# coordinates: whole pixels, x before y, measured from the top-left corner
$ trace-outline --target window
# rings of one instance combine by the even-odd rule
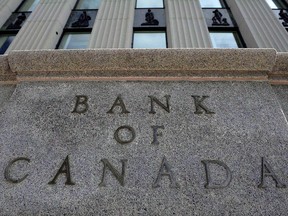
[[[72,11],[63,31],[63,34],[56,47],[58,49],[84,49],[88,48],[90,39],[91,32],[96,18],[99,6],[100,6],[101,0],[78,0],[75,7]]]
[[[137,0],[136,8],[162,8],[164,7],[163,0]]]
[[[21,12],[26,11],[24,12],[33,11],[38,4],[40,0],[25,0],[23,3],[17,11],[17,12]]]
[[[14,11],[7,21],[3,25],[0,30],[0,55],[5,53],[9,46],[10,45],[20,29],[21,29],[27,19],[35,8],[39,2],[41,0],[24,0],[17,9],[18,10]]]
[[[76,9],[99,9],[100,4],[101,0],[79,0],[77,3],[77,4],[75,8]]]
[[[285,1],[280,0],[266,0],[266,1],[272,10],[273,9],[279,9],[283,8],[282,9],[287,7],[287,4],[283,2]]]
[[[166,31],[166,25],[165,10],[163,7],[163,0],[137,0],[137,7],[135,10],[134,16],[133,33],[133,37],[132,48],[144,48],[153,49],[167,48]]]
[[[266,0],[266,1],[272,10],[275,15],[279,20],[281,23],[286,29],[288,32],[288,4],[283,0]]]
[[[133,48],[166,48],[167,46],[166,39],[166,35],[165,31],[140,31],[138,32],[134,32],[133,39]]]
[[[90,37],[90,33],[88,32],[65,32],[58,47],[60,49],[84,49],[88,47],[88,45]]]
[[[210,36],[212,41],[213,48],[239,48],[243,47],[239,36],[237,32],[236,31],[234,32],[210,32]]]
[[[4,54],[6,50],[7,50],[9,46],[12,42],[15,37],[15,35],[13,34],[2,34],[4,35],[0,35],[0,54]]]
[[[220,0],[200,0],[200,4],[202,8],[220,8],[224,7],[224,5],[222,1]]]

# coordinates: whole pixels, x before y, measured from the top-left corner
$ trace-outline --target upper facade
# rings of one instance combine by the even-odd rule
[[[32,0],[0,0],[0,54],[7,53],[12,50],[67,49],[108,48],[240,48],[273,48],[280,52],[288,52],[288,0],[153,0]]]

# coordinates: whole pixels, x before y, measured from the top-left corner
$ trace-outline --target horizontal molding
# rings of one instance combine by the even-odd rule
[[[92,50],[52,50],[30,51],[13,51],[6,55],[0,56],[0,81],[12,81],[16,80],[16,73],[18,82],[25,81],[75,81],[80,80],[91,81],[103,80],[110,81],[119,80],[166,81],[177,81],[181,80],[200,81],[228,81],[232,80],[239,81],[269,81],[274,84],[288,84],[288,53],[278,53],[273,49],[94,49]]]

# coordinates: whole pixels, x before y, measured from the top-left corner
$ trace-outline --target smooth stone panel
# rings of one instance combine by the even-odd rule
[[[288,135],[287,124],[275,94],[267,82],[91,82],[23,82],[17,85],[16,90],[0,115],[0,141],[1,145],[0,170],[0,211],[2,215],[184,215],[286,215],[288,208],[288,188],[281,188],[281,183],[288,185]],[[216,160],[227,165],[231,171],[232,181],[223,189],[205,189],[206,179],[204,160]],[[131,126],[135,131],[135,138],[131,143],[121,144],[114,138],[116,129],[124,125]],[[218,164],[211,164],[211,183],[221,185],[226,179],[226,170]],[[105,188],[101,182],[103,172],[103,159],[107,159],[123,178],[123,187],[108,168],[106,171]],[[278,188],[271,176],[264,176],[265,188],[259,188],[261,181],[261,166],[262,156],[266,162],[266,169],[273,171],[279,182]],[[67,174],[60,173],[54,184],[50,184],[67,155],[69,159],[71,179],[67,181]],[[121,114],[122,109],[118,106],[113,109],[114,114],[108,112],[120,94],[128,113]],[[164,104],[162,108],[154,103],[156,114],[151,114],[151,103],[149,95],[157,98]],[[82,105],[74,112],[77,95],[87,96],[88,111],[84,113],[86,102],[83,97],[78,101]],[[164,126],[156,134],[159,144],[153,144],[153,126]],[[197,114],[195,102],[192,96],[200,96],[203,100]],[[131,134],[126,130],[120,130],[120,139],[131,139]],[[31,161],[19,160],[7,169],[8,163],[20,157]],[[170,95],[169,114],[165,109],[167,95]],[[121,160],[127,160],[125,174],[123,175]],[[18,183],[13,183],[8,179],[16,181],[26,176],[24,180]],[[166,159],[165,167],[160,168],[165,155]],[[66,173],[68,167],[67,162],[62,171]],[[207,114],[203,109],[203,105],[211,112]],[[158,172],[164,175],[159,177],[157,182]],[[205,100],[201,96],[209,96]],[[122,104],[119,100],[115,104]]]

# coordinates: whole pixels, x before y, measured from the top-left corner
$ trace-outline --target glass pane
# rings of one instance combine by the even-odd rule
[[[90,33],[80,33],[76,32],[78,33],[65,33],[64,36],[63,36],[59,46],[58,49],[84,49],[88,47],[88,45],[90,37]]]
[[[78,5],[77,3],[76,9],[99,9],[100,4],[101,0],[79,0]]]
[[[135,32],[134,35],[133,48],[166,48],[166,33],[164,32]]]
[[[266,0],[266,1],[271,8],[274,9],[278,9],[278,7],[273,0]]]
[[[15,37],[15,35],[1,35],[0,38],[0,54],[4,54],[6,50],[7,50],[9,46],[12,42]]]
[[[17,11],[33,11],[39,2],[41,0],[26,0],[19,10]]]
[[[200,0],[200,4],[202,8],[219,8],[219,7],[221,8],[222,6],[220,0]]]
[[[238,45],[233,32],[210,32],[210,36],[212,41],[213,48],[238,48]]]
[[[164,7],[163,2],[163,0],[137,0],[137,3],[136,8],[162,8]]]

